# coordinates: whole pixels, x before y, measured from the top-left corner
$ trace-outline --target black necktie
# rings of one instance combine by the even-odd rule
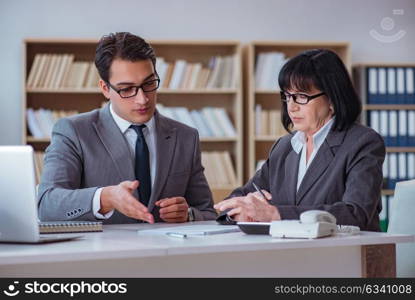
[[[150,166],[149,151],[142,131],[147,125],[131,125],[130,127],[136,131],[137,135],[136,145],[135,150],[135,174],[136,178],[139,182],[138,192],[139,194],[140,202],[147,206],[150,198],[151,192],[151,179]]]

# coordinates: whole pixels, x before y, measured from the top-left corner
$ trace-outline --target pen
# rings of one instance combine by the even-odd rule
[[[187,235],[182,233],[174,232],[168,232],[165,234],[171,237],[183,238],[187,238]]]
[[[252,184],[256,190],[256,191],[260,193],[260,194],[263,198],[264,200],[268,200],[267,199],[264,194],[253,181]]]

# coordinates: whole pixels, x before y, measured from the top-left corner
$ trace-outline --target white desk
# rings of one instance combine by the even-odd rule
[[[82,239],[73,241],[38,245],[0,244],[0,277],[24,277],[28,276],[39,277],[338,277],[395,276],[395,243],[414,242],[414,236],[405,235],[365,232],[355,236],[332,237],[313,240],[287,239],[279,239],[263,235],[246,235],[242,233],[232,233],[183,239],[165,236],[137,236],[137,230],[154,226],[166,226],[166,224],[149,225],[145,224],[105,225],[103,233],[86,233]]]

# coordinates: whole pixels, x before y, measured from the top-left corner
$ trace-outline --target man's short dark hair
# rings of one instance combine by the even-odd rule
[[[110,71],[111,65],[114,59],[119,58],[123,60],[127,60],[132,62],[150,59],[152,62],[155,69],[156,56],[153,48],[142,38],[127,32],[119,32],[115,33],[111,33],[102,37],[97,45],[95,57],[95,65],[102,80],[109,83]]]
[[[278,78],[280,89],[286,91],[288,90],[309,91],[313,86],[325,93],[333,107],[334,111],[335,121],[332,128],[334,130],[341,130],[349,128],[358,118],[361,112],[362,108],[361,102],[354,88],[351,80],[346,68],[341,60],[335,52],[325,49],[314,49],[305,51],[289,60],[282,68]],[[287,110],[287,103],[283,101],[282,116],[282,122],[285,129],[289,132],[293,125]]]

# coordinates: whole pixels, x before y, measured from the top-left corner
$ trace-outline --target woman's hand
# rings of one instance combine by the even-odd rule
[[[267,199],[263,199],[262,195],[258,192],[250,193],[246,196],[230,198],[219,203],[214,206],[217,210],[224,211],[230,209],[230,210],[227,214],[237,221],[254,222],[269,222],[275,220],[280,220],[279,212],[276,206],[269,204],[269,202],[272,198],[271,194],[264,190],[262,191]]]

